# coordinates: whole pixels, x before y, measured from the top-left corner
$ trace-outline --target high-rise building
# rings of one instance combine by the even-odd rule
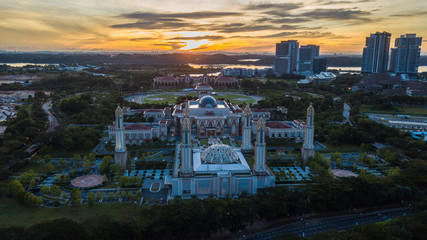
[[[319,56],[319,46],[313,45],[305,45],[307,46],[302,46],[299,48],[297,70],[298,72],[313,71],[313,60],[314,58]]]
[[[395,43],[396,48],[392,48],[391,52],[390,71],[399,74],[403,74],[416,75],[418,72],[419,60],[421,51],[420,47],[422,43],[422,37],[416,37],[416,34],[407,34],[400,37],[401,38],[396,38]]]
[[[126,168],[127,160],[127,151],[125,143],[125,138],[123,122],[123,109],[118,106],[117,107],[115,113],[115,163],[120,165],[121,167]]]
[[[321,72],[325,72],[327,68],[327,62],[326,58],[322,57],[315,57],[313,60],[313,73],[315,74],[319,74]]]
[[[276,43],[275,69],[276,75],[276,76],[280,76],[284,74],[293,74],[296,70],[298,50],[299,44],[297,40],[290,40],[286,41],[282,41],[281,43]]]
[[[362,73],[380,73],[387,72],[388,61],[389,57],[389,51],[391,34],[387,32],[376,32],[375,34],[371,34],[370,37],[367,37],[365,47],[363,50]]]

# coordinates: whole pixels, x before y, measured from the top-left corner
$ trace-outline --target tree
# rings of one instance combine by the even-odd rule
[[[88,194],[88,198],[87,201],[89,206],[92,207],[94,205],[94,201],[95,195],[91,190]]]
[[[99,166],[99,170],[101,174],[105,174],[105,173],[109,172],[109,168],[108,163],[107,164],[104,160]]]
[[[90,162],[94,162],[96,160],[96,156],[95,153],[91,153],[88,155],[88,159]]]
[[[118,183],[119,181],[119,186],[122,187],[126,187],[128,184],[128,177],[124,176],[120,176],[119,180]]]
[[[62,192],[60,187],[56,185],[52,185],[52,187],[50,189],[51,195],[57,197],[59,197],[60,196]]]
[[[42,194],[49,195],[50,193],[50,187],[45,185],[42,185],[40,189],[40,190]]]
[[[75,154],[72,159],[74,162],[77,162],[81,160],[81,156],[79,154]]]
[[[47,154],[43,156],[43,160],[44,159],[46,163],[50,163],[52,159],[51,155]]]
[[[116,173],[121,173],[125,170],[118,164],[112,164],[110,167],[110,171]]]
[[[85,173],[88,173],[90,170],[90,161],[86,159],[86,160],[83,161],[83,168]]]
[[[39,163],[41,161],[41,157],[37,155],[34,155],[33,158],[32,156],[30,160],[34,163]]]
[[[75,188],[70,192],[70,196],[72,204],[79,204],[81,200],[81,191],[79,189]]]
[[[45,165],[46,169],[46,170],[49,174],[53,172],[55,169],[55,168],[51,162],[50,162]]]

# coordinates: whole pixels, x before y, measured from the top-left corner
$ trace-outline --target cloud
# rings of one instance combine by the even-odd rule
[[[143,12],[139,12],[129,13],[121,15],[122,17],[135,19],[148,20],[146,19],[154,20],[171,21],[175,21],[178,19],[195,19],[210,18],[214,18],[230,16],[239,16],[243,15],[243,13],[235,12],[224,12],[204,11],[199,11],[195,12],[191,12],[171,13],[163,13]]]
[[[391,15],[389,16],[392,17],[412,17],[416,16],[416,17],[420,16],[427,15],[427,11],[415,11],[413,12],[402,12]]]
[[[318,0],[318,3],[321,5],[334,5],[347,4],[364,3],[375,2],[375,0],[366,0],[350,1],[342,0],[338,1],[328,0]]]
[[[309,17],[313,19],[330,20],[347,20],[352,21],[356,20],[360,22],[368,22],[372,20],[367,16],[371,16],[372,12],[360,10],[358,9],[338,8],[340,9],[318,9],[302,13],[301,16]]]
[[[182,42],[168,42],[164,43],[160,43],[150,44],[154,46],[159,46],[170,47],[169,51],[170,50],[177,50],[185,46],[186,44]]]
[[[227,39],[223,36],[217,35],[206,35],[204,36],[188,37],[176,37],[168,39],[170,40],[204,40],[204,39],[208,40],[212,40],[212,41],[216,40],[220,40]]]
[[[248,5],[243,9],[248,10],[260,10],[275,9],[283,11],[284,9],[285,11],[292,10],[301,8],[305,5],[302,3],[261,3],[257,4],[250,4]]]
[[[257,18],[256,22],[266,22],[280,24],[298,23],[302,23],[304,22],[311,21],[309,18],[305,17],[296,17],[278,18],[273,18],[266,17],[258,19]]]

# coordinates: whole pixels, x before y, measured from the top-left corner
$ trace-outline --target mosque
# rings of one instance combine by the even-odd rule
[[[233,147],[223,144],[214,144],[205,149],[198,147],[194,147],[192,141],[190,117],[188,110],[184,115],[182,135],[182,142],[176,146],[176,152],[173,173],[170,179],[165,179],[165,183],[172,186],[171,197],[179,196],[185,198],[195,195],[202,197],[212,195],[219,197],[231,196],[246,192],[250,194],[255,194],[259,188],[275,186],[275,174],[266,166],[266,150],[265,135],[266,129],[265,122],[261,117],[257,122],[257,130],[253,156],[254,162],[253,166],[249,165],[247,160],[243,154],[241,148]],[[251,136],[250,132],[243,129],[243,136],[244,142],[250,144]],[[249,110],[245,108],[246,119],[249,119]],[[249,129],[252,127],[248,125],[245,128]]]
[[[251,194],[256,193],[260,188],[271,187],[275,185],[275,175],[266,164],[266,137],[269,137],[269,130],[262,116],[256,122],[252,118],[252,111],[248,106],[238,115],[229,112],[229,107],[225,101],[217,101],[211,96],[205,95],[194,101],[186,101],[179,118],[181,140],[176,146],[172,174],[165,177],[164,184],[171,187],[170,197],[177,197],[188,198],[194,195],[201,197],[214,196],[219,197],[232,196],[245,192]],[[123,110],[118,106],[116,110],[116,119],[114,123],[115,139],[115,162],[126,168],[127,164],[127,154],[125,128],[123,118]],[[314,109],[311,104],[307,111],[307,121],[301,131],[305,131],[304,143],[301,149],[304,165],[308,158],[314,156]],[[219,142],[208,147],[199,146],[194,140],[200,137],[210,136],[215,137],[220,136],[221,131],[229,131],[230,135],[241,132],[242,142],[241,147],[225,145]],[[206,109],[213,110],[218,119],[206,118]],[[254,134],[256,141],[251,141]],[[237,125],[230,124],[235,121]]]

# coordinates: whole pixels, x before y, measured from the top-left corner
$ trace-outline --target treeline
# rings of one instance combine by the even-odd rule
[[[423,240],[427,235],[427,213],[421,213],[416,216],[401,218],[376,224],[372,224],[359,226],[356,226],[354,230],[342,231],[336,231],[317,234],[310,238],[314,240],[328,240],[332,239],[337,240],[358,239],[373,240],[383,239],[406,240]],[[276,236],[276,239],[291,239],[287,236],[283,235],[284,236]],[[304,238],[291,238],[294,239],[306,239]]]
[[[313,182],[291,189],[284,187],[279,187],[260,189],[257,194],[250,196],[246,194],[242,194],[239,199],[224,198],[218,200],[212,197],[202,200],[196,198],[188,200],[177,199],[170,201],[168,205],[150,205],[138,210],[137,217],[124,222],[120,222],[104,217],[92,219],[79,223],[64,219],[44,222],[37,224],[26,229],[18,228],[3,229],[0,233],[14,239],[22,239],[26,237],[30,239],[44,239],[48,236],[64,239],[118,239],[203,239],[218,233],[236,232],[243,231],[255,222],[267,220],[276,220],[305,213],[339,211],[344,211],[355,208],[376,207],[388,204],[398,204],[404,201],[417,201],[424,199],[427,188],[427,163],[420,161],[413,161],[406,164],[399,174],[382,178],[366,175],[354,178],[334,178],[325,172],[319,172],[318,177],[314,177]]]
[[[73,73],[61,72],[58,76],[50,77],[46,77],[38,82],[34,82],[30,87],[30,89],[40,89],[53,91],[58,92],[65,92],[69,93],[99,90],[113,90],[117,89],[117,88],[112,79],[107,77],[99,76],[95,76],[91,74],[80,72],[82,73],[71,72]]]
[[[0,139],[0,162],[4,162],[13,160],[17,160],[27,156],[27,155],[24,151],[24,147],[45,141],[46,136],[44,132],[45,126],[46,126],[47,116],[43,109],[42,109],[40,101],[44,99],[43,97],[37,97],[37,95],[33,102],[29,99],[30,102],[17,108],[17,114],[15,118],[8,119],[5,124],[7,127],[4,134]]]
[[[123,98],[116,93],[105,95],[95,95],[92,93],[88,93],[75,96],[56,101],[54,105],[55,112],[57,112],[60,117],[65,123],[84,124],[106,124],[110,123],[114,121],[115,110],[119,103],[123,108]]]

